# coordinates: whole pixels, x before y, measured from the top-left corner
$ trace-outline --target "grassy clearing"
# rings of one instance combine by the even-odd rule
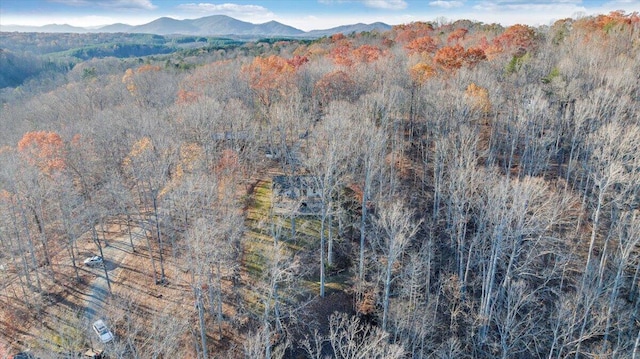
[[[274,236],[277,236],[284,254],[292,257],[297,253],[308,251],[316,251],[320,241],[320,234],[321,222],[319,218],[314,216],[302,216],[295,218],[295,233],[292,233],[292,222],[290,217],[274,215],[272,209],[272,182],[264,179],[257,184],[251,197],[252,201],[247,211],[246,229],[244,243],[244,249],[243,266],[251,281],[258,282],[264,278],[266,267],[272,261],[274,253]],[[327,293],[344,290],[348,285],[350,278],[347,272],[326,277],[325,289]],[[318,277],[302,278],[302,285],[305,290],[313,294],[319,293],[320,284]],[[249,291],[244,295],[250,307],[256,309],[261,308],[260,296],[254,292]],[[325,229],[326,236],[329,229]]]

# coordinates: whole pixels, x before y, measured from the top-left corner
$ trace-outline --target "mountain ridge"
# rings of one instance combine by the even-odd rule
[[[391,26],[381,22],[369,24],[360,23],[325,29],[306,31],[272,20],[261,24],[256,24],[239,20],[225,15],[213,15],[199,18],[179,20],[168,17],[162,17],[141,25],[132,25],[117,23],[94,28],[79,27],[66,24],[49,24],[41,26],[0,25],[0,32],[38,32],[61,33],[115,33],[119,32],[130,33],[144,33],[162,35],[187,35],[210,36],[277,37],[317,37],[328,36],[338,33],[348,33],[379,30],[384,31],[389,30]]]

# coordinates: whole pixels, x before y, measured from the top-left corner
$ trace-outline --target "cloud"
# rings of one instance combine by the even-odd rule
[[[473,8],[480,9],[512,9],[517,10],[540,9],[547,9],[557,7],[563,8],[564,7],[585,5],[583,0],[535,0],[531,1],[519,0],[511,0],[503,1],[500,0],[496,1],[479,1]]]
[[[402,10],[408,7],[408,3],[404,0],[318,0],[319,3],[328,5],[336,3],[351,3],[355,2],[357,3],[361,3],[367,7],[379,9],[394,10]]]
[[[509,0],[507,1],[497,0],[491,1],[479,1],[472,7],[473,11],[471,16],[486,22],[494,22],[509,25],[520,23],[534,26],[547,25],[551,24],[559,19],[572,17],[575,18],[579,14],[587,14],[597,12],[586,6],[594,4],[593,3],[581,0]]]
[[[249,16],[261,16],[270,15],[271,13],[267,8],[257,5],[243,5],[228,3],[221,4],[203,3],[189,3],[183,4],[177,6],[178,9],[192,13],[207,14],[223,14],[246,17]]]
[[[48,1],[64,4],[70,6],[96,6],[105,8],[118,9],[137,9],[152,10],[158,8],[149,0],[50,0]]]
[[[70,6],[86,6],[90,4],[87,0],[49,0],[49,2],[59,3]]]
[[[127,9],[132,8],[152,10],[158,7],[152,4],[151,0],[111,0],[109,1],[99,1],[103,3],[102,6],[106,7]]]
[[[363,2],[365,6],[375,8],[393,10],[399,10],[406,9],[407,5],[406,1],[402,0],[364,0]]]
[[[570,8],[577,9],[585,9],[579,5],[583,2],[580,0],[557,0],[555,1],[547,0],[527,1],[517,0],[513,0],[509,1],[482,1],[475,5],[474,9],[486,11],[546,11],[551,13],[555,10],[565,10]]]
[[[429,2],[429,6],[439,7],[447,9],[461,7],[465,4],[461,1],[444,1],[441,0],[437,1],[433,1]]]

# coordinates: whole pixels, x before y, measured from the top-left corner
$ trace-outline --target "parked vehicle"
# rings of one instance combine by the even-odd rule
[[[91,267],[92,267],[104,264],[103,263],[103,258],[99,256],[94,256],[87,258],[84,260],[84,264]]]
[[[99,337],[102,343],[107,343],[112,341],[114,337],[113,335],[106,325],[103,320],[100,319],[93,323],[93,329]]]

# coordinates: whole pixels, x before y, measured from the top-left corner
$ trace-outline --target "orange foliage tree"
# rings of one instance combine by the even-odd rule
[[[186,89],[180,89],[177,94],[176,104],[183,105],[192,103],[196,101],[197,101],[200,96],[197,92],[185,90]]]
[[[37,167],[43,172],[47,174],[51,174],[55,171],[61,170],[66,166],[64,161],[65,153],[64,143],[61,137],[56,132],[38,131],[27,132],[18,143],[17,147],[19,151],[29,163]]]
[[[309,60],[306,56],[295,55],[294,57],[286,61],[290,65],[295,69],[297,69],[306,63],[310,61]]]
[[[332,58],[335,64],[343,66],[352,66],[354,62],[350,55],[351,55],[351,46],[347,41],[337,46],[330,52],[329,57]]]
[[[415,39],[409,42],[405,47],[408,51],[409,54],[422,53],[431,53],[435,51],[437,47],[436,43],[431,36],[426,35]]]
[[[600,15],[596,17],[595,21],[599,28],[605,31],[609,30],[616,26],[627,25],[640,24],[640,17],[638,13],[639,12],[635,12],[628,14],[621,10],[616,11],[612,11],[607,15]]]
[[[471,83],[466,89],[465,96],[471,104],[472,108],[483,113],[484,114],[488,114],[491,110],[491,103],[487,89],[477,85],[475,83]]]
[[[267,57],[256,57],[251,64],[243,66],[242,71],[247,75],[250,87],[256,91],[262,103],[268,106],[272,103],[273,96],[279,93],[284,94],[288,88],[293,85],[293,75],[298,67],[302,66],[306,62],[303,57],[297,56],[290,60],[274,55]]]
[[[429,79],[436,75],[436,71],[432,66],[425,63],[419,63],[411,67],[410,73],[415,83],[419,84],[423,84]]]
[[[126,70],[124,75],[122,79],[122,83],[126,84],[126,87],[131,94],[135,96],[137,90],[137,86],[135,80],[136,74],[138,74],[153,71],[160,71],[162,67],[153,65],[146,64],[138,68],[135,72],[132,68]]]
[[[356,84],[346,72],[338,70],[326,74],[319,80],[316,83],[314,87],[314,95],[320,104],[321,105],[326,105],[331,101],[337,99],[356,99]]]
[[[453,43],[457,42],[462,39],[464,39],[465,35],[469,32],[466,28],[460,28],[451,32],[447,38],[447,43]]]
[[[352,44],[347,41],[341,41],[338,45],[333,48],[329,55],[337,65],[349,67],[357,63],[370,63],[376,61],[383,55],[383,51],[378,47],[370,45],[364,45],[357,47],[359,48],[352,49]]]
[[[370,63],[375,61],[379,59],[382,55],[382,50],[376,46],[368,45],[363,45],[353,50],[352,56],[356,61],[364,63]]]
[[[334,43],[340,42],[346,40],[346,36],[342,33],[337,33],[335,34],[330,36],[330,40]]]
[[[571,27],[575,30],[579,30],[585,41],[589,42],[592,39],[593,35],[606,35],[612,32],[618,32],[620,31],[637,29],[640,24],[640,17],[636,11],[627,15],[624,11],[621,10],[617,11],[613,11],[608,14],[599,15],[595,17],[586,17],[572,22]]]
[[[461,45],[457,44],[454,46],[445,46],[437,51],[434,57],[434,61],[444,69],[450,71],[458,69],[464,65],[473,66],[486,58],[484,51],[480,47],[472,48],[465,50]]]
[[[513,49],[517,52],[522,51],[527,51],[533,48],[536,43],[536,34],[534,28],[525,25],[517,24],[508,28],[499,36],[494,40],[505,48],[509,48]]]
[[[445,69],[450,71],[461,68],[463,64],[464,60],[465,51],[463,47],[459,45],[453,46],[446,46],[439,49],[436,53],[434,57],[434,61],[439,65]]]
[[[484,51],[481,47],[473,47],[475,48],[470,48],[465,51],[464,57],[464,61],[468,66],[472,67],[474,66],[481,61],[486,60],[487,58]]]
[[[422,22],[413,22],[413,23],[394,26],[392,29],[396,35],[394,40],[401,43],[407,43],[417,38],[426,36],[432,33],[433,27],[430,23]]]

